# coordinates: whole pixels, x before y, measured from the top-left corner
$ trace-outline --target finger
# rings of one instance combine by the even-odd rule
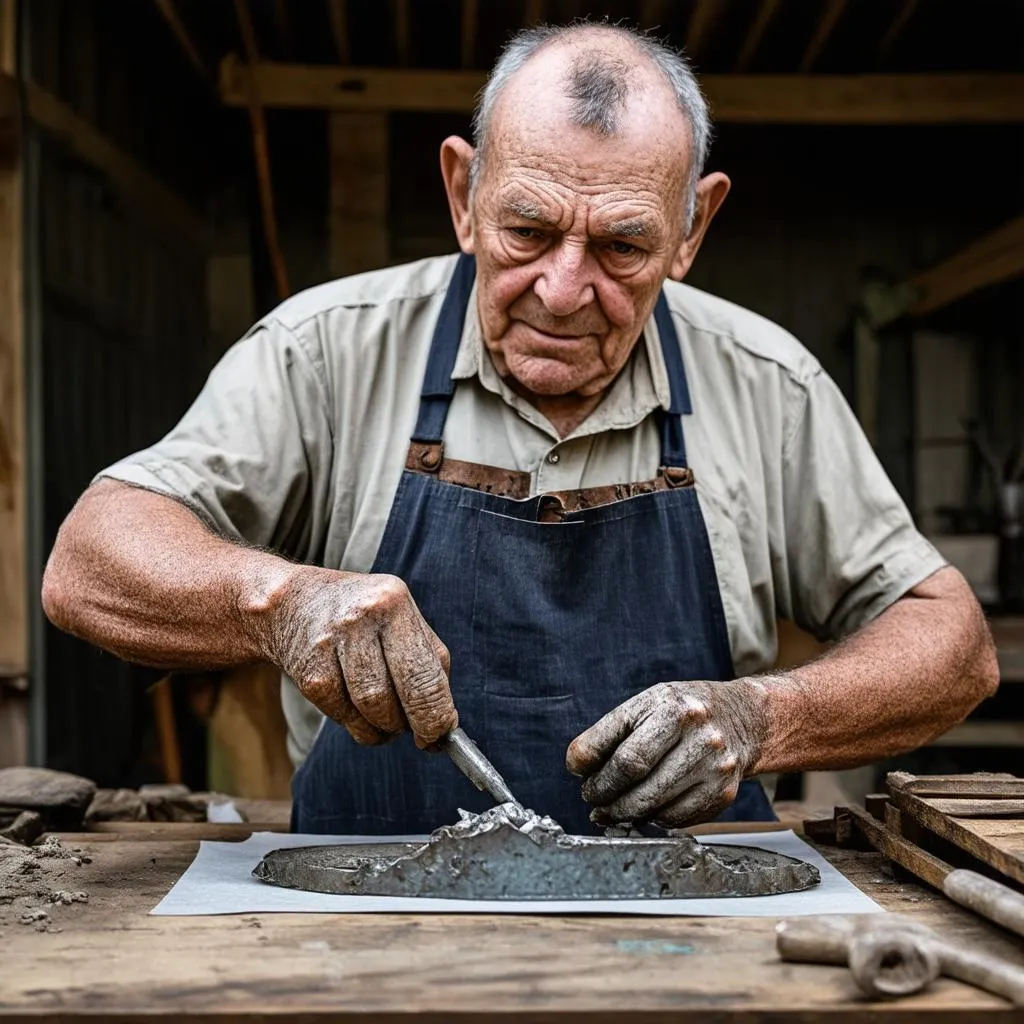
[[[437,636],[423,619],[422,627],[425,631],[446,676],[450,677],[451,669],[451,661],[449,649]]]
[[[339,644],[337,651],[349,698],[362,717],[382,732],[394,735],[404,731],[408,725],[395,688],[389,675],[379,638],[375,632],[367,629]]]
[[[631,733],[625,737],[601,768],[583,784],[582,797],[590,803],[601,807],[609,804],[648,776],[678,741],[681,726],[677,716],[653,715],[642,720]]]
[[[653,772],[638,784],[601,809],[614,821],[644,821],[648,819],[686,790],[703,781],[711,768],[712,750],[702,738],[693,737],[677,744],[655,768]]]
[[[673,801],[661,808],[651,820],[656,824],[665,828],[680,828],[711,820],[716,817],[734,801],[738,792],[738,781],[713,777],[704,780],[678,796]]]
[[[568,771],[576,776],[589,776],[598,769],[632,730],[643,706],[641,693],[628,700],[603,716],[600,720],[574,739],[568,747],[565,763]]]
[[[426,627],[411,601],[407,610],[400,611],[384,625],[381,635],[381,644],[386,662],[410,727],[417,736],[429,744],[435,742],[457,725],[458,718],[451,695],[448,679],[438,654],[427,635]]]
[[[296,682],[301,693],[322,712],[347,730],[355,741],[363,745],[377,745],[385,742],[386,736],[362,716],[349,697],[339,663],[335,660],[334,672],[325,671],[309,675]]]

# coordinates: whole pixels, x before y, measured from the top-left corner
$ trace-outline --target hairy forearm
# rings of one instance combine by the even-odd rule
[[[272,554],[232,543],[212,533],[193,512],[170,498],[105,479],[86,491],[60,530],[44,574],[42,597],[44,610],[54,624],[126,660],[158,668],[181,669],[214,669],[267,658],[265,637],[255,624],[261,606],[266,606],[298,567]]]
[[[774,772],[841,769],[858,766],[921,747],[963,719],[982,700],[996,691],[998,668],[993,644],[985,619],[965,579],[954,569],[948,567],[931,576],[874,621],[813,662],[787,672],[751,679],[763,692],[767,731],[755,771]]]

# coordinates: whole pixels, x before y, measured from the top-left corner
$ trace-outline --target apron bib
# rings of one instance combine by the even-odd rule
[[[432,339],[415,433],[372,572],[395,574],[406,583],[425,619],[451,652],[451,688],[461,722],[525,806],[554,818],[568,833],[598,833],[580,793],[581,781],[568,773],[563,762],[569,742],[619,703],[662,681],[734,679],[726,624],[708,536],[685,455],[682,415],[692,411],[680,346],[663,293],[654,311],[671,388],[671,409],[660,413],[661,471],[654,481],[525,497],[526,475],[445,460],[441,440],[454,385],[451,378],[475,273],[473,258],[459,257]],[[293,779],[293,832],[328,834],[421,834],[457,820],[457,810],[485,811],[494,801],[471,785],[446,756],[419,751],[408,733],[381,747],[359,747],[340,725],[325,719],[311,752]],[[760,783],[743,781],[735,802],[717,820],[776,820]]]

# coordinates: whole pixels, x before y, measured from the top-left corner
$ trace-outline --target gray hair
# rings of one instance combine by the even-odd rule
[[[540,25],[520,31],[506,45],[477,98],[472,124],[476,151],[470,171],[470,186],[475,189],[482,164],[495,106],[508,81],[543,47],[592,28],[613,33],[628,41],[664,75],[690,127],[691,141],[691,165],[685,203],[685,224],[687,233],[692,225],[696,206],[696,188],[706,162],[712,137],[712,128],[709,108],[689,61],[683,54],[648,34],[625,26],[581,21],[562,26]],[[628,96],[629,65],[596,47],[575,60],[569,74],[568,96],[574,101],[573,120],[579,126],[592,129],[603,135],[613,134],[618,128],[618,116]]]

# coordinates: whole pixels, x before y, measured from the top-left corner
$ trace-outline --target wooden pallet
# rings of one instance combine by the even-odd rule
[[[944,877],[955,867],[968,867],[1024,890],[1024,779],[1000,772],[942,776],[918,776],[895,771],[886,777],[887,793],[868,796],[863,807],[837,807],[832,820],[804,822],[805,831],[810,837],[845,845],[870,846],[919,879],[941,890]]]

